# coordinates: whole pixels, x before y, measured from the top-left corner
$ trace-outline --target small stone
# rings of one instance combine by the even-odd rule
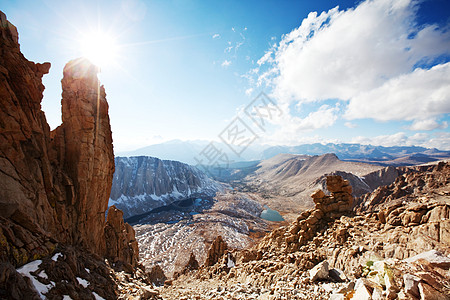
[[[364,284],[360,284],[356,290],[352,298],[352,299],[363,300],[371,300],[371,294],[369,290]]]
[[[324,198],[326,196],[324,192],[323,191],[319,189],[320,190],[316,190],[312,195],[311,193],[311,198],[316,199]]]
[[[375,288],[373,291],[371,298],[373,300],[383,300],[386,298],[383,296],[383,292],[382,289],[379,288]]]
[[[329,268],[328,270],[329,265],[327,261],[325,261],[327,260],[323,261],[310,270],[310,278],[311,282],[315,282],[314,281],[327,279],[329,274]]]
[[[420,259],[423,259],[429,262],[431,265],[446,269],[450,268],[450,258],[446,256],[440,252],[435,250],[429,250],[431,251],[424,252],[410,258],[403,260],[406,262],[411,263],[416,261]]]
[[[336,282],[344,282],[347,278],[343,271],[339,269],[333,269],[329,270],[329,277]]]
[[[413,297],[419,298],[419,291],[418,287],[420,280],[420,278],[410,274],[404,274],[403,277],[405,288],[405,293],[410,296]]]
[[[159,294],[158,291],[154,290],[149,287],[140,287],[141,291],[143,292],[142,295],[143,299],[149,299],[149,298],[157,296]]]
[[[450,298],[449,297],[444,295],[437,291],[429,285],[421,282],[418,286],[421,300],[447,300]]]

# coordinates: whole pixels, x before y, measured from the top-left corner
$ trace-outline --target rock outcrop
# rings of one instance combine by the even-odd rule
[[[120,260],[135,268],[137,260],[137,246],[131,226],[124,224],[119,212],[110,213],[107,226],[105,218],[114,170],[113,146],[105,91],[97,78],[98,69],[85,59],[77,59],[69,62],[65,67],[62,82],[62,124],[52,132],[48,125],[41,104],[44,88],[41,77],[49,71],[50,63],[36,64],[27,60],[20,51],[17,29],[6,20],[6,16],[0,12],[0,196],[0,260],[3,272],[0,277],[1,292],[12,298],[22,298],[24,294],[17,296],[17,291],[2,289],[21,281],[19,274],[10,271],[29,262],[37,265],[37,260],[48,257],[59,247],[76,247],[77,251],[85,251],[100,263],[100,256]],[[115,236],[106,243],[105,231]]]
[[[212,266],[216,264],[222,256],[226,253],[227,249],[228,248],[226,243],[222,238],[221,236],[217,236],[217,237],[213,242],[208,252],[207,257],[204,264],[206,266]]]
[[[125,263],[125,266],[131,274],[132,268],[136,267],[139,256],[138,244],[135,237],[135,232],[132,226],[127,223],[124,223],[123,216],[123,212],[114,206],[111,206],[108,211],[107,220],[105,229],[106,247],[106,256],[112,259],[114,263],[120,262]]]
[[[154,284],[158,286],[163,285],[164,283],[167,279],[162,268],[158,265],[154,265],[148,272],[148,276],[150,281]]]
[[[337,175],[329,175],[327,178],[327,190],[331,192],[331,195],[327,195],[321,190],[315,191],[311,196],[315,204],[315,209],[306,211],[300,214],[296,221],[292,223],[288,229],[282,227],[272,232],[268,235],[260,242],[259,247],[261,251],[275,251],[294,252],[313,238],[317,232],[323,230],[329,222],[351,211],[353,203],[352,189],[348,181]]]
[[[74,243],[80,244],[96,253],[104,254],[106,250],[104,240],[104,233],[105,221],[102,217],[107,209],[108,196],[110,192],[114,170],[114,157],[112,143],[112,136],[108,113],[108,105],[104,88],[97,78],[98,68],[85,59],[77,59],[68,63],[64,69],[64,76],[62,80],[62,125],[51,134],[58,161],[57,166],[61,166],[73,185],[64,185],[65,193],[58,198],[64,198],[66,206],[73,208],[69,224],[74,224],[75,228],[68,228],[68,239]]]
[[[199,264],[193,252],[191,252],[189,259],[189,260],[184,268],[183,272],[186,273],[190,271],[197,270],[199,268]]]
[[[176,161],[163,160],[153,157],[140,156],[138,157],[115,157],[116,168],[113,180],[110,198],[110,204],[113,204],[124,212],[125,218],[145,213],[155,208],[169,204],[177,200],[181,200],[192,198],[214,197],[218,191],[222,189],[221,185],[210,178],[204,173],[195,167]]]

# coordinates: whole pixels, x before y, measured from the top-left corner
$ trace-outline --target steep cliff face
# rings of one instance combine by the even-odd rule
[[[36,64],[27,60],[21,53],[16,28],[6,20],[6,16],[0,12],[0,157],[0,260],[9,262],[16,266],[52,253],[58,244],[73,245],[86,249],[101,256],[107,254],[105,239],[105,217],[114,170],[114,164],[112,140],[104,88],[100,84],[97,78],[97,68],[85,59],[77,59],[70,62],[64,67],[64,77],[62,81],[62,124],[51,133],[40,104],[43,96],[42,76],[49,72],[50,63]],[[122,224],[121,234],[127,235],[126,225]]]
[[[176,161],[161,160],[157,158],[141,156],[139,157],[118,157],[115,159],[116,169],[113,180],[110,198],[110,203],[124,211],[124,216],[127,217],[144,213],[154,208],[166,205],[176,200],[185,199],[195,197],[211,197],[215,195],[217,191],[221,189],[220,185],[195,167]]]
[[[114,159],[111,134],[105,90],[97,78],[97,68],[84,59],[79,59],[69,62],[64,69],[64,77],[62,81],[62,125],[52,133],[53,143],[56,146],[59,164],[74,184],[65,186],[66,204],[73,205],[74,219],[72,223],[77,225],[69,233],[70,239],[76,243],[90,248],[97,253],[105,253],[104,232],[105,221],[103,215],[107,208],[108,196],[111,186],[114,169]]]
[[[11,261],[15,264],[22,264],[32,257],[47,254],[56,246],[50,236],[59,234],[63,230],[54,206],[58,198],[54,191],[54,180],[50,156],[48,148],[50,144],[50,132],[44,114],[40,108],[40,104],[44,87],[41,82],[42,76],[49,71],[50,63],[36,64],[25,59],[19,49],[17,29],[7,19],[4,14],[0,13],[0,118],[0,206],[1,226],[0,237],[2,241],[0,255],[2,260]]]

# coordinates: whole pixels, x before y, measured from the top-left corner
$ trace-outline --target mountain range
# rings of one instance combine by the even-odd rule
[[[401,168],[387,167],[366,163],[340,160],[335,154],[329,153],[328,154],[309,156],[311,155],[280,154],[269,159],[263,160],[254,165],[238,167],[223,173],[225,175],[217,178],[228,183],[236,190],[250,194],[262,204],[280,212],[287,219],[301,211],[309,208],[314,205],[310,197],[311,193],[320,188],[326,190],[325,183],[326,176],[332,174],[341,176],[350,182],[353,187],[353,196],[358,196],[372,191],[382,184],[390,184],[401,172]]]
[[[280,154],[322,155],[328,153],[334,153],[342,160],[356,161],[382,165],[387,166],[391,165],[396,166],[416,165],[426,163],[433,161],[445,159],[450,157],[450,151],[445,151],[434,148],[428,148],[413,146],[393,146],[389,147],[346,143],[335,144],[333,143],[323,144],[319,143],[296,145],[298,146],[271,146],[254,144],[250,146],[238,157],[225,143],[213,142],[214,146],[227,155],[230,164],[242,161],[251,161],[268,159]],[[115,153],[116,155],[123,156],[152,156],[167,160],[174,160],[193,165],[198,165],[201,152],[212,142],[203,140],[189,141],[173,140],[166,142],[152,145],[132,151]]]

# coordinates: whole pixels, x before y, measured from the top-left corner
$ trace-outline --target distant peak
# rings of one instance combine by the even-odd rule
[[[334,159],[339,160],[339,159],[336,154],[332,153],[328,153],[324,154],[318,157],[320,157],[326,159]]]

